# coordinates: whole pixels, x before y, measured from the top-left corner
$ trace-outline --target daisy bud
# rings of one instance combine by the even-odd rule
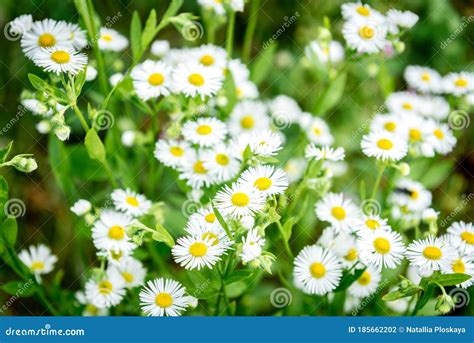
[[[439,311],[444,314],[449,313],[454,307],[454,301],[452,297],[446,294],[442,294],[442,295],[438,297],[438,300],[436,304],[435,309]]]
[[[318,30],[318,40],[322,42],[326,42],[327,43],[332,40],[332,36],[330,31],[327,28],[321,27]]]
[[[399,171],[402,176],[408,176],[410,173],[410,167],[407,163],[403,162],[397,165],[394,165],[394,169],[395,168]]]
[[[90,202],[84,199],[79,199],[81,200],[76,201],[72,207],[69,209],[78,216],[82,216],[86,214],[91,211],[92,206]]]
[[[11,165],[18,170],[22,172],[29,173],[37,169],[38,166],[36,162],[33,158],[25,157],[18,155],[13,158],[9,163]]]
[[[228,103],[228,100],[226,96],[221,95],[217,97],[216,102],[217,106],[221,107],[225,107]]]
[[[86,223],[88,226],[92,226],[94,223],[96,219],[96,216],[90,213],[86,213],[88,214],[85,214],[84,219]]]
[[[422,213],[422,218],[425,223],[430,224],[434,222],[438,219],[439,212],[438,212],[431,208],[427,208],[429,209],[425,209]]]
[[[393,46],[396,52],[399,54],[403,53],[403,52],[405,49],[405,45],[404,43],[400,41],[397,41],[393,43]]]
[[[54,132],[58,139],[62,141],[64,141],[68,139],[71,131],[70,127],[66,125],[62,125],[55,129]]]
[[[136,136],[135,132],[131,130],[126,130],[128,131],[124,131],[121,137],[121,141],[124,146],[127,147],[131,147],[133,146],[135,142]]]
[[[42,134],[46,134],[50,132],[51,128],[51,125],[49,121],[47,120],[41,120],[36,126],[37,131]]]

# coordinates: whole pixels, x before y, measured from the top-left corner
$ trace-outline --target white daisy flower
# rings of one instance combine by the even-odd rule
[[[186,64],[179,64],[173,71],[172,75],[174,91],[178,93],[182,93],[189,97],[200,96],[202,100],[207,96],[213,96],[219,91],[223,83],[223,74],[220,69],[213,67],[207,67],[197,64],[188,63]]]
[[[124,297],[126,291],[125,291],[123,279],[118,275],[107,272],[105,276],[98,280],[90,279],[86,282],[85,289],[85,293],[86,297],[92,304],[98,308],[105,308],[118,305]]]
[[[199,189],[203,187],[208,187],[217,181],[211,176],[209,170],[205,167],[202,152],[197,154],[193,154],[190,158],[186,160],[184,164],[177,169],[180,171],[179,179],[187,180],[187,184],[194,189]]]
[[[31,246],[27,249],[21,250],[18,255],[18,257],[21,261],[24,264],[30,269],[32,273],[36,275],[37,277],[43,274],[50,273],[53,269],[57,261],[57,257],[51,253],[50,248],[42,244],[35,246]]]
[[[33,19],[32,15],[28,14],[24,14],[19,16],[9,23],[9,33],[14,36],[21,35],[22,35],[28,31],[32,28],[33,20]]]
[[[427,238],[414,241],[408,245],[407,250],[405,254],[411,265],[418,268],[420,275],[425,276],[430,275],[434,272],[450,266],[456,258],[456,251],[443,239],[432,236],[428,236]]]
[[[137,136],[137,135],[136,131],[132,130],[127,130],[123,132],[121,136],[121,142],[123,146],[128,147],[132,147],[135,143]]]
[[[385,114],[381,115],[377,115],[372,119],[371,126],[371,132],[386,131],[398,135],[402,136],[406,135],[407,130],[404,121],[404,117],[399,115],[391,114]]]
[[[377,291],[378,286],[382,276],[380,272],[375,268],[371,266],[368,266],[358,279],[354,282],[351,285],[348,289],[348,293],[356,297],[365,297],[369,296],[373,294]]]
[[[457,141],[452,132],[447,124],[437,123],[433,121],[429,121],[428,123],[430,135],[427,138],[427,142],[432,145],[435,151],[441,154],[445,155],[452,151],[455,146]]]
[[[337,41],[330,41],[326,46],[322,46],[317,40],[311,42],[306,46],[305,50],[305,54],[308,59],[312,60],[316,60],[320,62],[325,64],[329,62],[334,64],[339,62],[344,59],[344,49],[341,43]]]
[[[270,130],[266,130],[254,135],[248,136],[248,140],[247,142],[250,147],[251,151],[256,155],[266,156],[270,156],[277,155],[278,151],[282,149],[282,140],[280,135]]]
[[[338,161],[343,160],[345,156],[345,152],[342,147],[334,148],[328,146],[318,147],[313,144],[308,144],[305,150],[305,157],[309,159],[313,158],[317,160],[323,160]]]
[[[290,158],[286,163],[283,169],[286,173],[290,183],[293,183],[301,179],[303,175],[304,171],[306,167],[306,160],[303,158]]]
[[[233,59],[229,61],[227,67],[230,71],[234,80],[248,80],[250,76],[250,72],[246,64],[245,64],[239,59]]]
[[[119,266],[120,265],[129,258],[131,257],[131,254],[133,250],[136,246],[135,245],[132,249],[122,250],[123,249],[115,250],[110,249],[108,250],[100,250],[97,252],[97,256],[101,257],[105,257],[110,264]]]
[[[27,110],[31,112],[35,115],[39,115],[47,117],[51,116],[52,112],[45,104],[36,99],[22,99],[21,103]]]
[[[127,257],[122,263],[118,264],[113,264],[107,269],[107,274],[115,274],[114,278],[120,279],[120,276],[123,280],[124,286],[127,288],[131,288],[143,285],[144,280],[146,275],[146,270],[141,262],[131,257]]]
[[[83,199],[80,199],[74,203],[74,205],[69,209],[78,216],[82,216],[86,214],[91,211],[92,207],[91,203],[87,200]]]
[[[334,140],[333,136],[331,135],[329,127],[325,121],[320,118],[316,117],[308,117],[308,122],[301,126],[306,130],[308,139],[312,142],[318,145],[324,146],[328,146],[333,144]]]
[[[213,246],[218,246],[226,250],[230,248],[234,242],[228,237],[225,231],[219,223],[216,217],[210,217],[215,213],[210,213],[204,217],[204,223],[202,220],[198,221],[193,220],[197,217],[191,216],[188,221],[186,228],[185,227],[186,232],[193,236],[203,240],[209,240]],[[211,220],[212,218],[215,222],[210,223],[206,220]]]
[[[236,136],[242,133],[257,133],[270,128],[270,120],[267,114],[267,108],[263,103],[259,101],[246,100],[238,103],[233,109],[230,115],[229,124],[229,130],[232,135]]]
[[[96,221],[92,230],[92,236],[94,244],[98,250],[112,250],[117,253],[121,251],[128,252],[135,248],[135,244],[131,242],[126,232],[126,227],[130,224],[132,219],[126,214],[110,210],[104,210],[101,214],[99,219]]]
[[[90,81],[94,80],[97,76],[98,73],[96,68],[90,65],[88,65],[86,71],[86,77],[85,75],[86,81]]]
[[[438,120],[442,120],[447,118],[450,112],[450,104],[446,101],[444,97],[438,96],[430,96],[426,95],[419,98],[419,103],[418,110],[421,115],[432,118]]]
[[[284,95],[280,95],[271,100],[268,104],[270,114],[273,119],[275,126],[284,128],[298,121],[302,113],[301,109],[297,102],[292,98],[288,96]]]
[[[109,312],[107,308],[98,308],[94,305],[90,303],[90,302],[86,297],[85,293],[82,291],[78,291],[74,294],[76,299],[81,305],[85,305],[84,309],[82,313],[83,316],[105,316],[109,315]]]
[[[133,217],[138,217],[143,215],[147,213],[151,207],[152,203],[144,195],[134,192],[128,188],[126,189],[117,189],[112,192],[111,197],[117,210],[122,211],[129,215]]]
[[[255,260],[261,256],[262,252],[262,248],[265,243],[265,239],[258,234],[257,230],[252,229],[248,231],[247,236],[242,238],[242,253],[240,254],[243,264],[245,264]]]
[[[238,78],[234,80],[235,84],[236,95],[238,100],[251,99],[255,99],[259,96],[259,92],[257,87],[256,84],[251,81],[250,80]]]
[[[170,94],[171,78],[171,68],[163,62],[159,61],[146,60],[142,63],[134,67],[130,75],[133,80],[133,84],[135,91],[139,97],[145,101],[154,98],[161,96],[167,96]]]
[[[387,32],[387,28],[385,24],[372,20],[351,20],[344,23],[342,30],[343,35],[349,47],[356,50],[359,53],[376,53],[382,50],[386,46],[387,42],[386,38]]]
[[[217,193],[214,199],[216,207],[222,215],[238,219],[243,216],[254,216],[254,214],[261,211],[266,203],[262,193],[252,186],[236,183],[229,187],[227,185]]]
[[[206,67],[215,67],[220,69],[223,71],[226,66],[227,54],[226,50],[218,46],[211,44],[205,44],[207,45],[202,45],[196,48],[192,49],[192,55],[191,59],[195,62],[200,64]]]
[[[109,82],[113,88],[114,87],[123,80],[124,76],[122,73],[118,72],[119,73],[115,73],[109,77]]]
[[[277,194],[283,194],[288,187],[289,183],[285,172],[281,169],[266,165],[260,165],[255,167],[252,167],[243,172],[237,182],[249,187],[254,187],[265,196],[268,197]]]
[[[206,206],[199,209],[189,217],[188,221],[188,225],[192,225],[192,226],[196,225],[200,228],[204,228],[209,231],[223,229],[219,222],[211,206]],[[194,232],[187,231],[192,234]]]
[[[366,21],[367,20],[373,20],[377,22],[384,22],[384,16],[379,12],[370,7],[368,4],[364,4],[360,2],[355,3],[346,3],[341,6],[342,15],[346,20],[350,20],[357,19]]]
[[[213,11],[218,15],[224,16],[226,14],[225,9],[223,3],[223,1],[219,0],[198,0],[198,4],[204,8],[208,10],[212,10]]]
[[[470,287],[470,286],[474,284],[474,253],[470,252],[472,253],[464,255],[458,254],[449,266],[443,265],[442,269],[442,273],[446,274],[457,273],[468,274],[471,278],[464,282],[460,284],[456,285],[456,287],[461,287],[466,289]]]
[[[314,245],[305,247],[295,258],[293,275],[294,275],[295,284],[300,284],[302,287],[304,292],[308,294],[324,295],[333,290],[337,287],[342,276],[342,268],[340,260],[330,251],[318,246]]]
[[[203,152],[202,155],[204,168],[208,170],[211,177],[215,179],[219,183],[225,182],[231,180],[236,176],[240,169],[240,162],[233,156],[232,152],[229,147],[224,144],[219,144],[211,149]]]
[[[386,105],[389,111],[398,115],[407,115],[410,119],[414,117],[414,114],[418,114],[420,107],[420,97],[416,94],[402,91],[404,92],[395,92],[389,95],[386,100]]]
[[[161,58],[165,56],[170,50],[170,45],[169,41],[165,40],[155,40],[152,44],[150,50],[153,55]]]
[[[187,236],[178,238],[177,242],[172,249],[172,254],[175,262],[179,264],[186,269],[191,270],[195,269],[199,270],[205,267],[212,268],[216,263],[220,261],[222,256],[226,251],[226,246],[222,242],[218,242],[210,235],[206,235],[205,239],[195,236]]]
[[[98,45],[100,50],[118,52],[123,50],[127,48],[129,43],[127,38],[119,33],[118,31],[109,28],[101,27],[99,34]]]
[[[47,72],[51,71],[57,74],[64,73],[76,74],[83,70],[87,64],[87,57],[85,54],[78,52],[71,48],[53,47],[55,48],[43,48],[36,52],[32,59],[35,64],[43,68]]]
[[[86,31],[81,29],[78,24],[72,23],[65,23],[66,26],[69,31],[69,39],[72,45],[76,50],[80,50],[86,46],[87,44],[87,35]]]
[[[359,215],[359,210],[350,198],[345,198],[343,193],[328,193],[323,196],[324,197],[315,204],[315,211],[316,215],[320,220],[328,222],[338,230],[342,230],[346,232],[354,231],[356,222]]]
[[[180,316],[183,311],[189,306],[188,298],[185,294],[186,290],[179,282],[169,279],[160,278],[148,281],[147,285],[140,292],[139,296],[141,305],[143,312],[149,316]]]
[[[331,230],[325,230],[326,237],[322,239],[320,244],[327,248],[334,252],[341,260],[341,263],[344,268],[351,268],[356,262],[359,266],[358,259],[359,253],[355,237],[352,235],[344,232],[340,232],[337,234],[335,229],[331,227]],[[330,235],[335,235],[334,238],[331,239]],[[325,243],[326,245],[321,244],[321,243]]]
[[[364,154],[370,157],[374,157],[380,160],[385,160],[389,159],[397,161],[401,159],[406,156],[408,150],[406,141],[397,136],[393,134],[388,132],[379,131],[377,132],[371,132],[367,135],[363,136],[361,144],[362,150]]]
[[[381,218],[378,214],[370,214],[368,215],[364,215],[359,219],[357,227],[357,230],[361,231],[370,230],[386,230],[390,232],[391,228],[387,223],[387,221],[389,220]]]
[[[395,9],[390,9],[386,15],[390,33],[395,34],[399,33],[399,28],[409,29],[413,27],[417,23],[419,19],[418,15],[410,11],[402,11]]]
[[[26,56],[31,59],[35,56],[35,54],[43,48],[49,48],[60,47],[66,50],[72,47],[72,44],[70,40],[70,33],[67,29],[67,27],[64,22],[60,22],[50,19],[43,19],[45,20],[33,22],[31,29],[24,33],[21,40],[21,46]]]
[[[155,158],[157,159],[165,165],[174,168],[183,166],[185,164],[190,160],[194,159],[195,151],[191,147],[189,143],[183,141],[171,140],[159,139],[156,144],[154,154]]]
[[[437,211],[432,208],[428,208],[422,211],[422,219],[425,223],[429,224],[437,221],[440,212]]]
[[[464,95],[474,91],[474,73],[464,72],[458,73],[450,73],[444,77],[443,82],[444,89],[445,93],[452,94],[458,96]]]
[[[227,133],[227,129],[226,124],[219,120],[215,118],[209,117],[211,118],[199,118],[195,121],[188,120],[183,126],[182,130],[182,134],[186,140],[194,144],[197,144],[204,147],[210,147],[214,145],[222,142],[225,138]]]
[[[454,222],[447,230],[448,235],[452,238],[453,243],[454,246],[459,247],[460,250],[465,252],[470,253],[474,252],[474,227],[472,223],[468,223],[461,221],[457,222]]]
[[[401,207],[405,207],[409,210],[419,212],[431,206],[432,196],[430,192],[420,183],[409,179],[400,179],[397,183],[395,188],[392,194],[388,197],[389,202],[393,203]]]
[[[414,65],[409,65],[411,66],[407,66],[404,72],[404,77],[409,86],[414,89],[423,93],[437,93],[441,90],[442,86],[442,79],[440,75],[437,71],[432,68]]]
[[[357,233],[359,237],[357,241],[357,244],[359,248],[359,257],[362,262],[367,265],[375,265],[380,270],[384,267],[391,269],[395,268],[399,265],[403,258],[403,254],[405,250],[405,246],[402,242],[402,238],[398,232],[386,230],[362,230]]]

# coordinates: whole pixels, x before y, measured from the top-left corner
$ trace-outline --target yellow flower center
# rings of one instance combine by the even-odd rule
[[[212,244],[213,246],[218,244],[219,242],[217,235],[211,232],[207,232],[203,234],[202,237],[203,240],[209,240],[213,242]]]
[[[231,198],[231,201],[234,206],[242,207],[246,206],[250,202],[250,198],[244,193],[238,192],[234,194],[233,194]]]
[[[455,81],[455,85],[458,87],[467,87],[468,83],[469,82],[465,79],[461,78]]]
[[[214,213],[210,213],[208,214],[204,217],[206,222],[210,223],[214,223],[216,218],[216,215]]]
[[[388,139],[383,138],[377,141],[377,147],[384,150],[388,150],[392,149],[393,145],[392,141]]]
[[[442,140],[444,137],[444,132],[443,134],[442,130],[438,129],[435,129],[433,132],[434,135],[440,140]]]
[[[101,37],[101,39],[107,42],[111,42],[113,39],[112,35],[108,34],[103,34]]]
[[[205,65],[206,66],[210,66],[214,64],[214,58],[212,56],[208,55],[203,55],[200,59],[201,64]]]
[[[353,261],[357,259],[358,255],[357,250],[353,248],[352,247],[344,257],[347,261]]]
[[[413,105],[411,103],[405,102],[402,104],[402,108],[404,108],[406,110],[411,110],[413,109]]]
[[[311,275],[315,278],[319,279],[325,276],[326,272],[326,268],[325,267],[322,263],[317,262],[311,264],[310,269]]]
[[[379,237],[374,240],[373,245],[376,251],[380,254],[386,254],[390,251],[391,245],[390,247],[390,242],[386,239],[382,237]]]
[[[423,250],[423,254],[427,259],[434,260],[439,260],[442,256],[442,252],[438,247],[432,246],[428,246]]]
[[[207,135],[211,133],[212,131],[212,127],[208,125],[201,125],[197,127],[196,132],[201,135]]]
[[[112,283],[106,280],[102,280],[98,285],[99,292],[104,295],[110,294],[112,291],[113,287]]]
[[[56,51],[51,54],[51,59],[55,62],[59,64],[64,64],[69,62],[70,60],[70,55],[68,52],[61,50],[57,50],[59,51]]]
[[[366,7],[362,6],[358,6],[356,10],[360,15],[365,16],[369,16],[370,14],[370,10]]]
[[[430,81],[430,77],[429,73],[425,72],[423,74],[422,72],[421,79],[424,81]]]
[[[180,157],[184,155],[184,149],[178,146],[174,146],[169,149],[169,150],[172,155],[176,157]]]
[[[203,76],[199,74],[195,73],[193,74],[192,74],[188,77],[188,81],[193,85],[198,87],[204,85],[204,83],[205,81]]]
[[[44,268],[44,263],[41,261],[33,261],[31,264],[31,268],[33,271],[37,271],[45,269]]]
[[[371,219],[367,219],[365,223],[367,226],[368,227],[373,230],[380,228],[380,223],[378,221]]]
[[[201,257],[205,255],[207,251],[208,248],[207,248],[206,244],[199,242],[194,242],[189,248],[189,252],[192,256],[197,257]]]
[[[204,166],[202,161],[198,161],[194,164],[193,168],[195,173],[200,174],[205,174],[207,173],[207,169]]]
[[[229,161],[229,159],[227,155],[223,154],[217,154],[215,159],[218,164],[224,166],[228,165]]]
[[[453,264],[452,263],[452,268],[453,272],[458,273],[465,273],[465,267],[464,263],[460,260],[455,260]]]
[[[359,34],[361,38],[366,39],[372,39],[374,36],[374,29],[368,26],[362,26],[359,31]]]
[[[358,283],[363,286],[367,286],[370,282],[371,280],[371,276],[369,272],[365,271],[364,271],[360,277],[359,276]]]
[[[108,234],[109,238],[117,240],[122,240],[125,236],[125,231],[123,227],[116,225],[115,225],[111,227],[110,226]]]
[[[173,301],[173,299],[171,295],[167,293],[163,292],[161,293],[160,293],[155,297],[155,301],[156,305],[162,308],[166,308],[172,305]]]
[[[164,76],[160,73],[154,73],[150,75],[148,79],[149,84],[153,86],[158,86],[163,84],[164,80]]]
[[[418,192],[414,190],[410,192],[410,197],[415,200],[417,200],[419,197],[419,192]]]
[[[258,178],[254,183],[254,186],[260,190],[261,191],[267,190],[268,189],[272,186],[272,182],[270,178],[266,177],[260,177],[262,178]]]
[[[52,34],[48,33],[44,33],[40,35],[38,39],[38,43],[42,48],[51,47],[55,45],[56,44],[56,40],[54,36]]]
[[[96,316],[98,313],[98,308],[95,306],[91,304],[89,304],[85,307],[85,311],[93,316]]]
[[[345,210],[341,207],[339,206],[337,206],[331,209],[331,213],[333,217],[340,221],[346,218],[346,214]]]
[[[128,197],[127,196],[126,201],[129,205],[136,207],[140,205],[139,204],[138,200],[134,197]]]
[[[114,260],[118,260],[122,257],[123,253],[124,252],[120,251],[117,253],[113,251],[111,251],[111,256]]]
[[[384,128],[388,131],[393,132],[396,128],[396,123],[392,122],[387,122],[384,126]]]
[[[134,279],[134,278],[133,274],[132,274],[128,272],[122,272],[122,275],[124,279],[127,283],[132,283]]]
[[[461,234],[461,238],[468,244],[473,245],[474,243],[474,233],[466,231],[462,233]]]
[[[319,135],[321,134],[321,129],[317,127],[316,126],[313,130],[314,134]]]
[[[410,140],[415,141],[420,141],[422,136],[422,134],[420,130],[416,129],[410,129],[409,134]]]
[[[252,116],[248,115],[242,118],[240,124],[241,122],[241,126],[245,129],[250,129],[254,127],[255,122]]]

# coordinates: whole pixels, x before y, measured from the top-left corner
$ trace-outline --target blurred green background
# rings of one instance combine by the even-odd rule
[[[335,189],[357,193],[358,179],[370,180],[373,171],[365,159],[359,158],[361,134],[356,130],[367,125],[369,119],[383,103],[387,92],[404,88],[403,69],[407,64],[418,64],[433,67],[443,74],[453,71],[474,70],[474,4],[469,1],[421,0],[367,2],[383,13],[392,8],[414,11],[421,19],[405,36],[406,49],[404,53],[386,61],[373,60],[382,72],[374,77],[367,71],[370,61],[358,62],[350,66],[350,73],[344,95],[338,105],[326,115],[337,144],[345,147],[350,157],[349,176],[336,181]],[[66,270],[61,283],[64,288],[79,289],[80,267],[70,264],[78,253],[85,254],[90,261],[94,261],[94,250],[91,241],[71,241],[79,227],[68,210],[74,199],[68,200],[58,187],[48,161],[48,137],[38,133],[34,127],[38,120],[27,112],[4,134],[0,136],[0,147],[14,139],[14,153],[33,153],[40,168],[28,176],[11,170],[1,169],[10,186],[10,197],[20,198],[26,203],[26,215],[19,219],[19,246],[43,243],[51,245],[53,252],[60,250],[58,267]],[[281,93],[289,95],[297,99],[305,110],[309,111],[311,102],[324,89],[312,87],[318,82],[300,62],[305,45],[315,37],[325,15],[330,18],[333,36],[342,43],[340,5],[346,1],[300,0],[263,0],[251,55],[256,58],[263,51],[262,46],[282,25],[285,20],[298,12],[298,19],[278,39],[278,52],[273,59],[274,68],[260,88],[263,97],[269,98]],[[474,132],[472,123],[463,133],[454,152],[444,158],[438,157],[434,160],[422,160],[411,176],[433,188],[434,208],[442,212],[441,219],[450,213],[466,195],[473,193],[474,156],[473,151]],[[20,95],[25,88],[31,89],[26,73],[42,73],[23,54],[18,41],[9,41],[2,35],[0,54],[0,127],[4,127],[18,112]],[[37,20],[49,18],[78,22],[79,18],[72,1],[38,0],[1,0],[0,5],[0,23],[2,28],[10,21],[21,14],[30,13]],[[170,2],[155,0],[95,0],[94,5],[103,22],[120,12],[121,18],[111,27],[128,36],[132,12],[137,9],[143,22],[153,7],[161,14]],[[85,182],[94,167],[80,162],[88,159],[83,150],[73,156],[77,161],[69,171],[79,197],[102,199],[104,194],[110,190],[99,174],[91,182]],[[172,27],[168,27],[156,38],[169,40],[172,47],[190,46],[205,43],[204,39],[189,43]],[[248,9],[237,16],[234,57],[239,57],[248,16]],[[19,299],[8,314],[41,314],[42,310],[28,299]],[[472,221],[473,207],[469,201],[457,215],[456,220]],[[194,0],[186,0],[180,12],[191,12],[199,15],[199,8]],[[178,228],[184,224],[186,218],[179,218],[180,203],[170,226]],[[0,270],[0,282],[12,279],[10,270],[3,266]],[[121,63],[106,61],[109,76],[116,72]],[[73,133],[67,145],[77,144],[84,138],[79,134]],[[224,44],[225,30],[218,31],[217,44]],[[156,201],[164,198],[158,187]],[[447,39],[459,30],[450,43],[445,45]],[[123,64],[128,65],[129,57],[125,55]],[[0,293],[5,300],[7,294]]]

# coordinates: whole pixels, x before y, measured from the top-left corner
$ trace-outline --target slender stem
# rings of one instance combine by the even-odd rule
[[[60,314],[53,306],[46,296],[41,285],[37,284],[35,285],[36,293],[40,300],[50,313],[55,316],[59,316]]]
[[[76,104],[75,104],[72,106],[75,113],[79,119],[81,123],[81,124],[86,132],[88,132],[90,128],[82,113]]]
[[[235,27],[236,14],[235,11],[231,10],[229,15],[229,19],[227,28],[226,43],[226,48],[228,59],[231,59],[232,57],[233,44]]]
[[[260,0],[251,0],[251,6],[248,25],[245,34],[243,48],[243,54],[242,54],[244,62],[248,62],[250,58],[252,44],[253,38],[255,32],[258,16],[258,10],[260,6]]]
[[[378,174],[376,179],[374,185],[371,195],[371,199],[375,199],[377,192],[379,186],[383,175],[383,173],[386,167],[385,164],[381,164],[378,168]]]
[[[103,166],[112,185],[115,189],[117,187],[117,183],[115,179],[112,171],[110,167],[110,166],[107,161],[104,161]]]
[[[280,232],[281,237],[286,251],[290,259],[293,259],[294,257],[290,247],[287,240],[285,239],[282,226],[280,221],[279,219],[276,223],[278,228]]]

